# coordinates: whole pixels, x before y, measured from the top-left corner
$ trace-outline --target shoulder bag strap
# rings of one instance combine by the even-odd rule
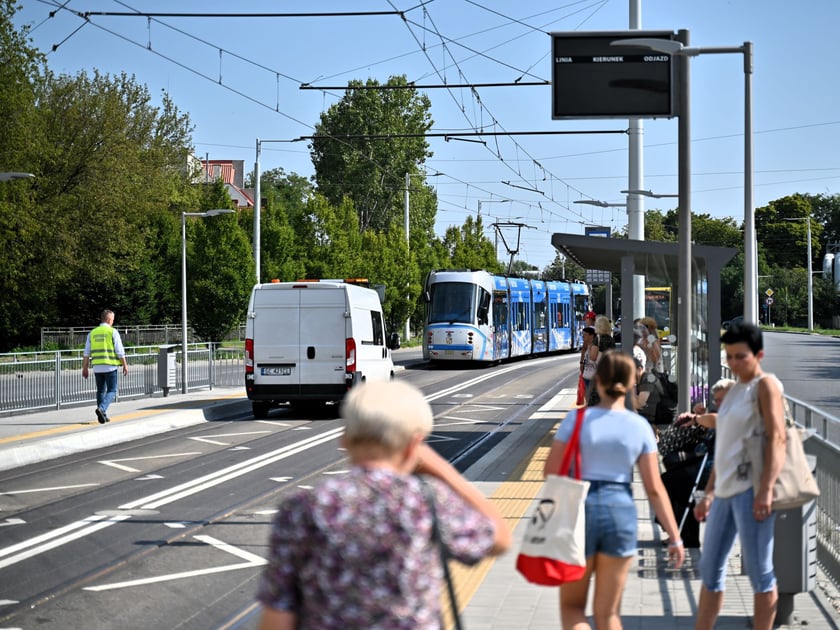
[[[571,437],[566,447],[559,471],[559,475],[564,476],[568,475],[571,465],[572,457],[575,457],[575,478],[580,480],[581,459],[580,452],[579,439],[585,411],[585,407],[580,407],[577,411],[576,423]]]
[[[441,537],[437,516],[434,493],[426,481],[420,477],[423,490],[428,502],[432,520],[432,541],[439,548],[440,559],[443,571],[451,605],[451,613],[453,618],[455,630],[463,630],[453,582],[449,568],[448,561],[448,553]]]

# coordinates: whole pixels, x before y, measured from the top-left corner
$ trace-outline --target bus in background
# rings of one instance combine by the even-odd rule
[[[671,296],[672,291],[671,287],[647,287],[645,290],[645,317],[651,317],[656,320],[660,338],[666,337],[670,334],[671,330],[672,301]]]

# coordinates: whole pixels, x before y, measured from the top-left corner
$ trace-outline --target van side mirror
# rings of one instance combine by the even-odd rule
[[[422,295],[424,302],[429,303],[431,300],[430,294],[428,290],[425,290]]]
[[[391,332],[388,337],[387,347],[392,350],[399,349],[401,346],[401,340],[399,334],[395,332]]]

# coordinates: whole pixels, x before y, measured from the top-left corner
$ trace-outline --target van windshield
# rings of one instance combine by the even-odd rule
[[[473,323],[476,312],[476,286],[468,283],[435,283],[431,288],[431,297],[429,309],[429,323]]]

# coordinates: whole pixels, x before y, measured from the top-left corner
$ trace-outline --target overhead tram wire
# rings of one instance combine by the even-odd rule
[[[531,86],[551,86],[550,81],[544,80],[532,82],[501,82],[470,84],[420,84],[408,83],[405,85],[369,85],[355,86],[351,89],[368,90],[432,89],[449,88],[461,88],[508,87]],[[337,90],[348,89],[348,86],[328,86],[312,85],[308,83],[300,84],[299,90]]]
[[[154,54],[171,63],[184,69],[258,105],[278,114],[309,129],[315,129],[312,125],[283,112],[277,107],[273,107],[230,86],[221,81],[207,75],[200,71],[190,67],[179,61],[161,53],[150,46],[133,40],[125,36],[86,18],[80,12],[55,4],[57,10],[64,10],[84,20],[82,26],[89,24],[120,39]],[[348,143],[339,138],[335,138],[336,141],[341,142],[377,167],[385,173],[391,173],[390,168],[386,165],[377,164],[370,156]],[[216,45],[212,44],[174,27],[158,20],[153,20],[158,24],[170,28],[206,45],[236,56],[232,53]],[[237,56],[244,61],[253,65],[278,74],[280,73],[250,60]],[[297,84],[301,84],[301,80],[282,75]],[[127,4],[117,0],[118,4],[130,8]],[[74,33],[80,30],[77,28]]]
[[[328,12],[284,13],[194,13],[172,12],[135,12],[83,11],[78,14],[86,19],[91,16],[98,17],[107,17],[186,18],[286,18],[305,17],[309,18],[316,17],[362,17],[402,15],[401,11]]]
[[[525,154],[531,162],[540,168],[544,174],[550,175],[552,179],[557,181],[566,186],[568,190],[573,190],[582,196],[591,197],[584,193],[547,170],[527,151],[516,140],[512,140],[515,146]],[[429,55],[424,45],[420,43],[417,36],[411,28],[410,24],[417,24],[404,18],[406,26],[416,43],[439,78],[445,81],[445,79]],[[461,76],[465,76],[454,57],[448,48],[447,43],[448,39],[442,35],[430,15],[429,20],[435,29],[429,31],[435,33],[442,43],[443,49],[452,60]],[[524,178],[521,172],[514,168],[503,158],[497,142],[496,148],[497,157],[505,166],[526,184],[531,184],[528,180]],[[481,101],[477,91],[472,89],[475,99],[483,110],[491,116],[494,126],[503,127]],[[478,126],[470,120],[463,107],[459,107],[462,114],[477,132]],[[547,199],[568,211],[570,211],[550,195],[546,195]],[[449,94],[458,105],[458,100],[450,89],[448,89]],[[429,15],[424,5],[424,15]],[[419,26],[423,31],[427,30],[425,26]],[[393,2],[388,0],[389,4],[394,7]],[[509,63],[501,65],[509,67]],[[458,42],[452,42],[459,45]]]
[[[538,135],[568,135],[591,134],[627,134],[627,129],[621,130],[557,130],[535,131],[500,131],[496,132],[486,131],[456,132],[397,133],[393,134],[333,134],[327,137],[335,139],[362,139],[385,140],[400,138],[441,137],[448,141],[460,137],[491,136]],[[301,136],[289,142],[318,139],[326,136],[317,134],[308,136]]]
[[[67,8],[64,3],[60,5],[56,2],[51,4],[57,10],[65,10],[84,20],[84,24],[91,24],[101,30],[117,37],[122,40],[153,53],[161,58],[217,85],[260,106],[267,108],[305,127],[312,128],[312,126],[281,111],[277,105],[273,107],[236,89],[213,77],[207,75],[189,66],[154,49],[150,46],[133,40],[104,26],[84,17],[83,13]],[[276,70],[264,66],[221,47],[213,44],[175,27],[159,20],[152,20],[159,24],[213,48],[217,49],[250,64],[254,65],[266,71],[296,82],[301,82]],[[130,9],[135,12],[128,14],[133,16],[145,15],[127,4],[118,0],[118,4]],[[554,179],[579,193],[584,194],[573,187],[569,187],[568,183],[564,182],[552,174],[547,173]],[[547,198],[568,212],[572,210],[552,198]],[[546,173],[545,169],[529,156],[529,159]],[[390,169],[386,166],[376,165],[386,172]],[[520,178],[521,174],[508,165]],[[448,134],[454,139],[458,134]],[[545,209],[550,214],[555,214]],[[372,159],[365,155],[368,160]],[[484,132],[489,134],[494,132]]]

